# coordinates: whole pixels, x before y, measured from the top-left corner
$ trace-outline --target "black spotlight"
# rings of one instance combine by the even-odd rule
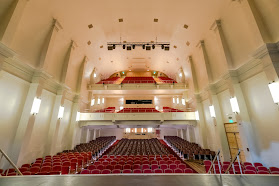
[[[152,45],[152,49],[155,49],[155,45]]]
[[[108,50],[113,50],[113,46],[109,45],[108,48]]]
[[[170,50],[170,46],[168,45],[165,46],[165,51],[169,51]]]
[[[151,50],[151,46],[149,45],[147,45],[146,48],[146,50]]]
[[[127,46],[127,50],[132,50],[132,46]]]
[[[142,45],[142,48],[145,49],[145,45]]]
[[[116,47],[115,43],[113,46],[113,49],[117,48]]]
[[[164,49],[164,45],[161,45],[161,48]]]
[[[127,48],[126,47],[126,45],[123,45],[123,49]]]
[[[132,45],[132,48],[135,49],[135,45]]]

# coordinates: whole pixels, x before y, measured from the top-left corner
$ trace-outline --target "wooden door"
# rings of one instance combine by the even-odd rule
[[[226,133],[229,146],[230,150],[231,158],[235,158],[235,156],[237,155],[239,148],[241,151],[240,156],[240,160],[243,162],[245,162],[245,157],[240,137],[238,128],[237,123],[226,123],[225,126]]]

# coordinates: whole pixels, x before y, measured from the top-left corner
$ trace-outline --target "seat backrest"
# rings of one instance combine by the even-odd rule
[[[181,169],[176,169],[175,168],[174,173],[183,173],[183,170]]]
[[[143,170],[143,173],[152,173],[152,170],[150,169],[147,169]]]
[[[95,169],[91,171],[91,174],[100,174],[100,170],[99,169]]]
[[[121,170],[119,169],[114,169],[113,171],[112,169],[112,174],[120,174],[121,172]]]
[[[269,174],[269,172],[267,171],[259,171],[256,173],[261,174]]]
[[[163,164],[159,166],[161,167],[160,168],[163,170],[168,169],[168,165],[167,164]]]
[[[132,173],[132,170],[130,169],[125,169],[121,172],[124,173]]]
[[[111,172],[112,171],[108,169],[104,169],[103,171],[102,169],[102,174],[110,174]]]
[[[184,171],[184,173],[193,173],[193,170],[189,168],[186,168]]]
[[[156,169],[155,168],[154,173],[163,173],[163,170],[161,169]]]
[[[82,170],[80,174],[91,174],[91,171],[86,169],[84,170]]]
[[[164,173],[173,173],[173,170],[171,169],[166,169],[165,168]]]
[[[135,169],[134,168],[133,173],[142,173],[142,170],[140,169]]]

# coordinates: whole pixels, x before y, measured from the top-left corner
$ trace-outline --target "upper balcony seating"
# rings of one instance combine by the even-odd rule
[[[121,110],[117,113],[159,113],[159,111],[154,108],[125,108]]]
[[[101,81],[96,84],[115,84],[119,78],[120,77],[111,77],[113,78],[109,78]]]
[[[96,113],[115,113],[115,107],[107,107],[109,108],[101,109],[94,112]]]
[[[168,107],[163,107],[163,112],[184,112],[184,111],[172,108]]]
[[[165,140],[175,149],[186,159],[204,160],[209,159],[209,160],[213,160],[215,156],[215,152],[214,151],[210,151],[210,149],[202,149],[199,145],[195,143],[191,143],[179,137],[175,136],[165,136]]]
[[[160,79],[162,83],[178,83],[176,81],[170,78],[166,77],[159,77],[159,79]]]
[[[154,77],[125,77],[125,78],[122,82],[122,84],[129,84],[144,83],[156,83],[156,81],[152,78]]]
[[[36,161],[30,164],[25,164],[21,166],[20,171],[25,175],[50,175],[71,174],[75,174],[77,171],[86,167],[91,163],[92,159],[92,155],[95,155],[101,151],[107,148],[116,138],[114,135],[109,137],[100,137],[94,140],[89,143],[77,145],[74,150],[66,150],[53,156],[46,156],[43,158],[37,158]],[[16,174],[14,169],[7,169],[1,176],[15,176]],[[0,170],[0,174],[4,171]]]

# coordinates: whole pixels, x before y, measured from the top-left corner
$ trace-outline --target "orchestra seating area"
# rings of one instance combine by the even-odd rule
[[[163,107],[163,112],[185,112],[181,110],[168,107]]]
[[[123,139],[117,142],[109,149],[104,154],[104,155],[86,169],[81,172],[81,174],[100,174],[141,173],[195,173],[195,171],[182,161],[179,157],[175,156],[173,150],[171,153],[168,149],[167,145],[154,138],[152,139],[133,139],[131,140],[127,139]]]
[[[66,150],[53,156],[48,155],[43,158],[37,158],[36,161],[30,164],[23,164],[19,170],[25,175],[47,175],[74,174],[81,171],[85,167],[86,167],[90,164],[92,160],[92,156],[96,156],[99,153],[105,149],[112,143],[115,141],[115,137],[100,137],[88,143],[84,144],[77,145],[73,150]],[[15,176],[16,174],[15,169],[8,169],[3,172],[3,170],[0,170],[2,176]]]
[[[231,167],[229,171],[230,174],[241,174],[241,170],[243,174],[279,174],[279,168],[277,167],[270,167],[268,168],[264,166],[260,163],[254,163],[246,162],[240,163],[240,167],[238,162],[234,162],[234,167]],[[220,163],[221,173],[224,174],[229,167],[230,166],[230,162],[222,162],[224,163]],[[207,172],[208,172],[212,163],[212,162],[208,160],[204,160],[204,164],[206,171]],[[215,168],[215,174],[220,174],[220,170],[219,167],[217,160],[214,164],[214,168],[213,171],[213,173]]]
[[[115,84],[119,78],[120,77],[111,77],[113,78],[109,78],[101,81],[96,84]]]
[[[160,81],[164,83],[178,83],[176,81],[170,78],[166,77],[159,77]]]
[[[117,113],[159,113],[159,111],[154,108],[125,108],[121,110]]]
[[[156,83],[156,81],[152,78],[154,77],[125,77],[125,78],[122,82],[122,84],[128,84],[143,83]]]
[[[95,111],[95,113],[115,113],[115,107],[109,107]]]
[[[213,160],[215,156],[215,152],[210,150],[211,149],[202,149],[198,144],[189,142],[188,141],[176,136],[165,136],[165,141],[167,141],[171,147],[181,154],[185,159],[204,160]]]

